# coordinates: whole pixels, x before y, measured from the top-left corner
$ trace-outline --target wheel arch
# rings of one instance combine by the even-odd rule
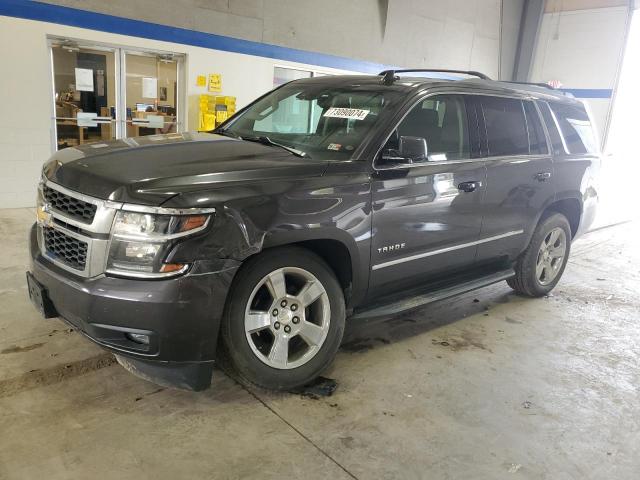
[[[565,216],[569,222],[571,230],[572,238],[574,238],[578,232],[580,225],[582,214],[582,204],[580,200],[574,197],[569,197],[561,199],[557,199],[546,207],[539,220],[540,221],[554,213],[559,213]]]
[[[347,235],[348,238],[343,238],[342,232],[319,232],[315,235],[309,235],[309,231],[303,231],[292,235],[293,232],[289,232],[285,235],[267,235],[264,240],[261,251],[251,256],[256,256],[269,249],[287,247],[298,247],[311,251],[323,259],[335,274],[343,290],[347,307],[351,306],[352,302],[364,295],[368,281],[366,275],[362,271],[358,248],[353,238]]]

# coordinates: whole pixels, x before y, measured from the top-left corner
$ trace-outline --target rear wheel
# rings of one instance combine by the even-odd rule
[[[294,247],[269,250],[248,261],[239,273],[232,288],[232,295],[228,303],[222,328],[224,347],[233,367],[239,375],[253,384],[272,389],[290,389],[304,385],[319,375],[332,361],[339,347],[344,328],[345,316],[344,297],[339,284],[332,271],[320,257],[304,249]]]
[[[561,278],[567,263],[570,251],[571,232],[569,223],[565,216],[559,213],[554,213],[540,221],[533,235],[529,245],[515,266],[516,276],[506,281],[510,287],[520,294],[533,297],[544,296],[552,290]]]

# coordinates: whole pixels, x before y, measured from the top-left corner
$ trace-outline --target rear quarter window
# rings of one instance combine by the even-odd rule
[[[597,152],[597,144],[592,125],[584,107],[580,106],[563,104],[552,102],[550,106],[557,119],[563,137],[568,150],[570,154],[589,154]]]

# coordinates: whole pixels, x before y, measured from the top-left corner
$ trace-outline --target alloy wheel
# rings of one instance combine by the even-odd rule
[[[322,283],[309,271],[296,267],[286,267],[274,270],[263,278],[253,289],[246,307],[244,323],[246,338],[254,354],[264,363],[276,369],[292,369],[305,364],[315,356],[323,345],[328,333],[331,315],[329,297]]]
[[[567,249],[567,241],[565,232],[561,227],[554,228],[546,235],[541,244],[538,252],[536,264],[536,278],[541,285],[547,285],[554,281],[563,265]]]

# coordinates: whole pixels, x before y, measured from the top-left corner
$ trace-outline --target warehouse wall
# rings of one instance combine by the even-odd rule
[[[586,101],[591,109],[602,138],[605,135],[612,95],[621,60],[629,11],[625,0],[567,0],[566,2],[551,1],[547,3],[537,41],[530,81],[536,82],[561,81],[562,88],[598,90],[593,94],[604,98],[587,98]],[[584,8],[589,6],[598,8]]]
[[[328,73],[376,72],[385,65],[469,69],[479,70],[497,78],[501,61],[511,63],[517,37],[518,1],[503,10],[509,26],[501,31],[501,0],[349,0],[177,0],[160,2],[155,0],[60,0],[44,3],[13,0],[0,7],[6,16],[0,16],[0,43],[12,47],[0,49],[0,64],[8,67],[0,79],[0,92],[3,107],[12,114],[0,117],[0,166],[3,172],[3,185],[0,191],[0,206],[5,207],[33,206],[41,165],[54,151],[52,81],[47,37],[54,36],[125,47],[167,51],[186,55],[185,75],[186,95],[182,100],[188,107],[185,123],[187,129],[197,129],[197,96],[207,90],[196,86],[196,76],[212,72],[223,73],[223,94],[236,96],[239,108],[273,87],[273,66],[287,66]],[[187,29],[174,32],[182,40],[191,32],[202,32],[260,42],[247,47],[252,55],[201,47],[199,43],[171,42],[166,36],[160,41],[149,35],[150,25],[133,22],[126,24],[126,35],[120,30],[113,30],[113,17],[77,15],[73,12],[89,11]],[[270,47],[262,57],[259,46],[269,44],[298,49],[294,61],[270,56],[274,49]],[[514,43],[500,52],[501,32],[503,43]],[[234,43],[220,36],[215,42]],[[80,10],[67,10],[58,6],[72,7]],[[91,28],[86,28],[85,21],[93,22]]]
[[[518,44],[523,9],[525,4],[525,0],[503,0],[502,5],[502,19],[501,38],[500,61],[501,62],[499,78],[503,80],[513,80],[516,51]]]
[[[155,0],[49,0],[46,2],[92,11],[271,44],[391,65],[425,67],[477,69],[497,78],[499,69],[500,0],[238,0],[175,0],[162,2]],[[518,4],[521,0],[506,0],[507,4],[514,2]]]
[[[206,88],[196,86],[196,75],[212,72],[223,73],[223,94],[236,96],[239,107],[244,105],[273,87],[274,65],[336,74],[349,73],[342,70],[216,50],[96,31],[50,23],[0,16],[0,44],[13,46],[0,49],[0,65],[10,66],[0,76],[0,99],[4,114],[0,116],[0,164],[2,184],[0,191],[0,208],[11,208],[33,206],[35,202],[35,191],[43,162],[47,160],[54,150],[53,131],[53,108],[51,68],[46,36],[70,38],[111,45],[186,54],[185,76],[186,94],[181,100],[189,105],[185,121],[187,131],[198,129],[197,110],[198,95],[206,92]]]

